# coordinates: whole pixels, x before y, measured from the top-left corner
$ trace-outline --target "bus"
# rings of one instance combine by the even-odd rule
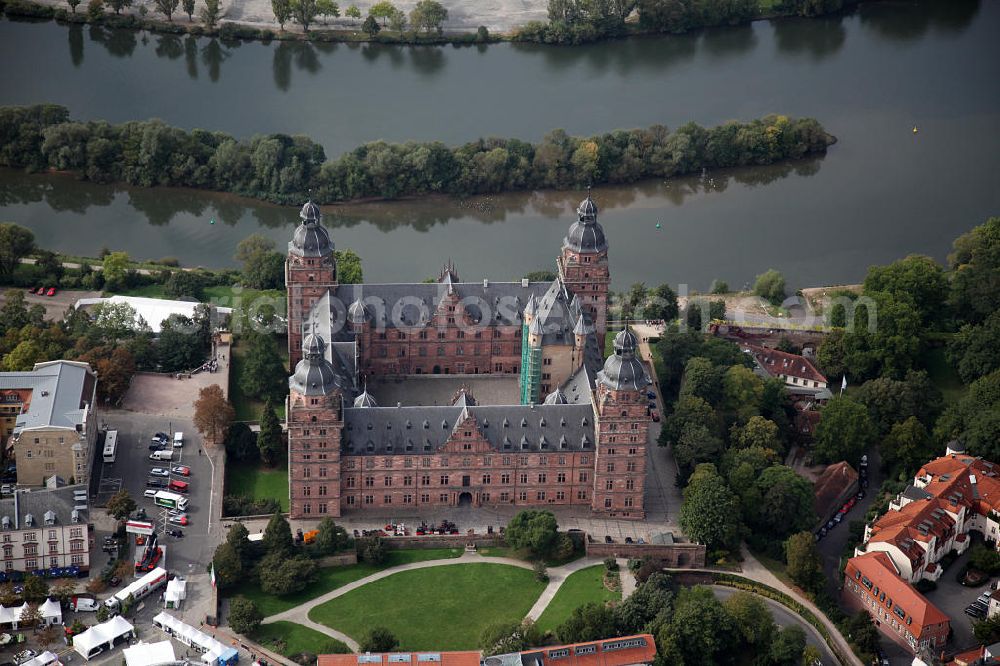
[[[114,463],[116,459],[118,431],[116,430],[111,430],[106,433],[105,443],[103,450],[103,459],[104,463]]]
[[[187,510],[188,499],[176,493],[165,491],[157,491],[154,496],[154,502],[156,505],[172,509]]]

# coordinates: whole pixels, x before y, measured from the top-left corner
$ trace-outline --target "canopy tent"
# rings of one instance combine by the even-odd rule
[[[163,611],[153,618],[153,624],[183,643],[203,650],[202,660],[209,666],[216,666],[234,664],[238,658],[238,654],[231,654],[236,652],[216,639],[185,623],[173,616]]]
[[[168,582],[164,596],[164,602],[166,607],[176,609],[180,607],[181,603],[186,597],[186,581],[182,578],[175,578]]]
[[[127,666],[152,666],[176,661],[175,653],[171,641],[166,640],[153,643],[146,643],[142,642],[125,649],[123,653]]]
[[[120,639],[134,634],[134,627],[122,617],[118,615],[100,624],[94,626],[73,637],[73,647],[80,655],[87,659],[111,647]]]
[[[0,606],[0,625],[10,624],[13,629],[17,629],[30,605],[26,602],[19,607],[17,606],[6,607]],[[46,599],[46,601],[38,606],[38,609],[43,621],[46,626],[62,623],[62,613],[60,603],[51,599]]]
[[[45,602],[39,606],[39,610],[44,620],[46,625],[62,624],[62,613],[61,604],[57,601],[51,598],[47,598]]]
[[[21,666],[51,666],[60,664],[60,663],[56,654],[50,651],[45,651],[32,659],[22,663]]]

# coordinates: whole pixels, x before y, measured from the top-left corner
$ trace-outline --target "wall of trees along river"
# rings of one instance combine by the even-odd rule
[[[911,2],[864,3],[851,14],[814,19],[789,19],[679,36],[639,38],[568,48],[506,44],[483,47],[404,47],[311,43],[225,44],[221,41],[53,24],[0,22],[0,44],[7,66],[0,70],[0,105],[49,102],[65,105],[74,119],[119,122],[157,117],[174,126],[224,131],[239,137],[271,132],[302,133],[321,143],[330,159],[367,141],[440,140],[451,146],[486,135],[536,141],[555,127],[583,137],[622,128],[748,120],[772,113],[814,117],[839,141],[825,156],[789,163],[595,190],[612,246],[612,271],[616,289],[635,281],[685,283],[702,290],[716,277],[738,287],[771,265],[784,271],[792,286],[859,280],[867,267],[913,251],[944,258],[952,238],[1000,210],[1000,132],[1000,41],[1000,3],[993,1]],[[79,254],[96,254],[103,244],[141,258],[176,256],[186,265],[229,266],[237,241],[256,230],[284,242],[297,218],[294,209],[201,192],[95,185],[64,176],[33,176],[0,170],[0,218],[30,227],[43,247]],[[508,278],[551,265],[579,192],[542,191],[455,199],[441,197],[334,207],[326,215],[338,245],[359,251],[370,281],[428,278],[448,256],[456,259],[463,278]]]

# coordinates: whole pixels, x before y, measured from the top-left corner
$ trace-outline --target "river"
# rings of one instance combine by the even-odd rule
[[[639,280],[705,289],[714,277],[739,287],[770,266],[783,270],[792,286],[859,281],[868,266],[917,252],[944,259],[955,236],[1000,211],[1000,0],[869,3],[844,16],[773,21],[682,36],[639,38],[572,48],[504,44],[485,47],[405,47],[292,43],[226,45],[212,40],[36,23],[0,22],[0,104],[61,103],[77,118],[119,121],[156,117],[185,128],[200,127],[245,136],[260,132],[303,133],[321,142],[331,157],[368,140],[440,140],[453,144],[488,134],[535,140],[556,126],[578,135],[662,123],[673,127],[691,119],[705,125],[775,112],[816,117],[840,140],[824,158],[634,186],[594,189],[610,244],[615,289]],[[230,266],[236,242],[256,231],[285,243],[297,216],[294,210],[208,193],[101,186],[58,176],[31,176],[0,170],[0,219],[26,225],[46,248],[93,255],[104,245],[139,258],[178,257],[184,265]],[[580,192],[537,192],[458,200],[438,198],[328,208],[326,218],[337,244],[360,252],[369,281],[419,280],[436,274],[442,262],[452,257],[464,279],[517,277],[530,270],[550,268]]]

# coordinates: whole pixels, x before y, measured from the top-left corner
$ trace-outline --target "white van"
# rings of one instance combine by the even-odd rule
[[[99,602],[92,598],[84,597],[73,597],[71,605],[76,612],[93,612],[97,610],[99,606]]]
[[[183,432],[179,431],[174,433],[173,442],[173,447],[178,448],[183,447]]]
[[[168,461],[172,459],[172,450],[159,450],[152,452],[149,456],[149,460],[164,461]]]

